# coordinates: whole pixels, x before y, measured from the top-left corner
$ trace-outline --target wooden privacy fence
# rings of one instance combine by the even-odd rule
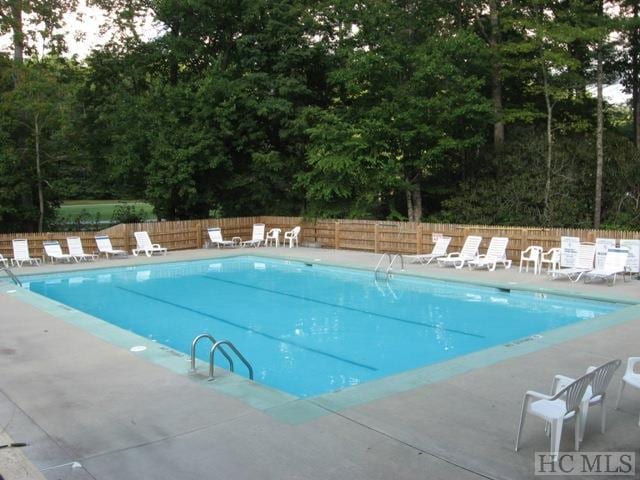
[[[377,252],[395,252],[409,254],[429,252],[433,246],[432,235],[436,233],[452,237],[450,251],[459,250],[468,235],[479,235],[483,237],[481,252],[486,248],[492,236],[505,236],[510,238],[507,254],[510,259],[518,261],[521,251],[531,245],[541,245],[545,250],[560,246],[560,236],[575,236],[586,242],[594,242],[596,238],[640,239],[640,232],[559,228],[510,227],[499,226],[396,222],[386,221],[334,219],[304,219],[300,217],[266,216],[121,224],[96,232],[60,232],[0,234],[0,252],[5,256],[12,256],[11,240],[17,238],[28,238],[32,256],[43,256],[42,242],[46,240],[58,240],[66,250],[65,239],[70,236],[80,236],[86,252],[97,252],[94,236],[99,235],[109,235],[114,248],[130,251],[135,246],[134,231],[147,230],[152,241],[173,250],[202,248],[208,240],[207,227],[221,227],[225,240],[237,236],[245,240],[251,238],[252,224],[264,223],[267,229],[274,228],[289,230],[299,224],[302,228],[300,245]]]

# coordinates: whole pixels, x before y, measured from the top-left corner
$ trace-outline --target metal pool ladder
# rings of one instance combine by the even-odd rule
[[[392,274],[394,262],[399,258],[401,263],[401,271],[404,271],[404,262],[403,255],[400,253],[393,254],[386,251],[380,258],[376,266],[374,273],[374,277],[377,281],[378,277],[378,274],[381,273],[381,267],[383,262],[385,258],[388,258],[388,265],[385,271],[385,279],[388,280]]]
[[[10,268],[5,266],[1,266],[3,267],[0,267],[0,270],[3,270],[11,279],[14,283],[15,284],[21,287],[22,287],[22,283],[21,282],[16,275],[12,272]]]
[[[222,346],[225,345],[230,348],[246,367],[249,373],[249,377],[252,381],[254,377],[252,366],[235,346],[234,344],[227,340],[218,341],[211,335],[207,333],[204,333],[199,335],[193,340],[191,350],[191,367],[190,372],[194,374],[196,370],[195,363],[195,355],[197,343],[202,339],[205,338],[209,339],[213,344],[210,351],[209,358],[209,380],[214,380],[214,359],[215,353],[218,348],[228,361],[230,371],[234,373],[234,364],[232,359]]]

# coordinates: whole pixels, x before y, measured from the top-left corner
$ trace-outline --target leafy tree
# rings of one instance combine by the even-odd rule
[[[45,47],[52,53],[58,53],[65,48],[64,36],[57,31],[62,27],[63,14],[74,10],[77,6],[77,0],[7,0],[0,3],[0,34],[10,33],[12,38],[13,56],[15,62],[19,64],[23,62],[25,55],[32,55],[36,50],[36,43],[41,38]]]
[[[309,161],[310,171],[300,177],[302,184],[307,187],[309,200],[324,203],[333,196],[338,199],[349,193],[335,184],[336,177],[350,185],[357,185],[363,180],[369,183],[369,191],[360,193],[359,198],[374,198],[389,190],[398,191],[404,198],[409,221],[419,221],[422,216],[423,185],[428,178],[459,164],[465,152],[484,143],[484,128],[492,119],[491,105],[484,95],[487,53],[485,46],[470,31],[453,27],[441,18],[453,17],[447,2],[433,2],[428,5],[418,2],[371,2],[346,5],[345,9],[356,12],[350,20],[357,25],[357,32],[344,38],[337,55],[344,59],[341,67],[332,72],[331,81],[338,97],[329,107],[330,115],[320,115],[327,123],[314,126],[310,132],[313,139],[330,141],[311,145]],[[351,168],[349,161],[385,171],[385,175],[361,177],[363,169]],[[352,136],[344,139],[344,125],[351,125]],[[335,138],[343,138],[344,142],[334,142]]]
[[[4,85],[8,85],[10,77],[18,80],[13,87],[6,88],[0,95],[0,129],[4,154],[1,163],[2,168],[15,169],[9,177],[14,187],[3,192],[8,203],[4,203],[3,222],[5,226],[26,226],[33,222],[37,225],[38,231],[42,231],[48,214],[57,201],[57,192],[53,191],[52,184],[64,168],[64,163],[69,160],[69,146],[66,128],[74,106],[74,90],[73,75],[65,78],[64,70],[67,66],[58,64],[53,60],[42,62],[31,62],[5,70]]]

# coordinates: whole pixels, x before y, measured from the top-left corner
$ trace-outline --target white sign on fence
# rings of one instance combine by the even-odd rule
[[[578,248],[580,244],[580,237],[573,237],[561,236],[561,250],[560,267],[572,267],[575,262]]]
[[[634,239],[620,239],[620,247],[624,247],[628,249],[629,253],[627,262],[627,266],[631,272],[635,273],[640,272],[640,240]]]
[[[616,240],[607,238],[596,238],[595,245],[596,245],[595,260],[595,268],[599,269],[603,267],[607,251],[611,248],[616,248]]]

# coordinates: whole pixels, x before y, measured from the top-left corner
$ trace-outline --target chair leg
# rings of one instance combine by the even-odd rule
[[[579,425],[579,441],[582,442],[586,430],[586,426],[588,414],[588,402],[584,402],[587,404],[585,406],[580,408],[576,421]],[[578,448],[575,449],[578,450]]]
[[[521,437],[521,433],[523,429],[524,426],[527,407],[527,403],[525,400],[523,403],[522,409],[521,416],[518,429],[517,434],[515,449],[516,453],[518,451]]]
[[[563,425],[563,419],[551,421],[550,449],[550,453],[555,462],[557,460],[561,438]]]
[[[604,399],[603,399],[600,404],[601,412],[601,433],[605,435],[606,425],[606,412]]]
[[[619,407],[619,405],[621,398],[625,385],[625,381],[623,380],[621,380],[616,403],[615,409],[617,410]]]
[[[574,437],[574,449],[575,451],[579,451],[580,447],[580,443],[582,439],[582,435],[583,435],[581,426],[582,422],[581,416],[581,412],[579,410],[578,415],[578,416],[579,417],[575,418]]]

